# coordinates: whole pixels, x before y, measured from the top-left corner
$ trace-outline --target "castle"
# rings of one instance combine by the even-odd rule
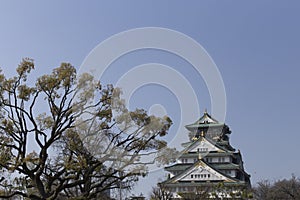
[[[229,138],[231,132],[229,128],[225,123],[221,123],[212,117],[205,111],[202,117],[194,123],[184,127],[189,131],[190,141],[182,144],[184,148],[177,160],[175,164],[164,168],[169,172],[168,179],[161,183],[160,184],[169,191],[172,192],[173,199],[179,199],[183,198],[188,199],[200,199],[201,196],[209,198],[222,198],[238,197],[242,195],[242,191],[249,189],[251,186],[250,179],[250,175],[245,172],[243,164],[242,156],[239,150],[237,151],[230,145]]]

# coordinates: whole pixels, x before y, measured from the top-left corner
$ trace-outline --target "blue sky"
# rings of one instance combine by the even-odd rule
[[[263,179],[268,179],[272,180],[290,177],[292,173],[300,177],[300,161],[298,157],[300,136],[298,127],[300,94],[299,95],[300,75],[299,61],[300,53],[300,3],[296,1],[215,1],[163,1],[62,1],[41,2],[37,1],[2,1],[0,7],[0,66],[6,74],[11,75],[17,65],[23,57],[30,57],[36,60],[36,75],[47,73],[62,62],[70,62],[78,68],[90,51],[107,38],[113,35],[133,28],[148,27],[162,27],[178,31],[187,35],[195,40],[204,47],[216,64],[222,76],[226,91],[227,99],[227,109],[226,122],[232,130],[231,143],[242,152],[246,169],[252,176],[253,183]],[[210,97],[206,86],[201,76],[195,74],[190,65],[183,60],[170,53],[156,50],[145,50],[130,53],[122,57],[112,64],[104,77],[104,82],[115,83],[120,77],[134,66],[145,63],[154,62],[166,64],[177,70],[189,80],[200,102],[199,107],[202,112],[206,106],[210,112]],[[141,88],[132,95],[130,107],[143,107],[148,109],[154,104],[163,104],[168,113],[174,121],[174,127],[170,130],[176,132],[180,118],[179,100],[166,88],[156,85],[149,85]]]

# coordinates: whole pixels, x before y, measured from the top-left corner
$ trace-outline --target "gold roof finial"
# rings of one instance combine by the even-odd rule
[[[199,150],[198,151],[198,160],[201,160],[202,158],[202,156]]]
[[[198,138],[194,136],[192,139],[192,141],[196,141]]]
[[[205,134],[203,130],[201,132],[201,137],[205,137]]]
[[[198,158],[200,161],[202,158],[202,156],[200,152]]]

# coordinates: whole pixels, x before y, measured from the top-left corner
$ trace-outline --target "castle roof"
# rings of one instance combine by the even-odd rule
[[[223,170],[226,169],[239,169],[237,170],[241,169],[240,165],[232,163],[226,163],[222,164],[210,163],[211,167],[215,169]],[[180,171],[185,170],[192,166],[195,163],[184,163],[186,164],[177,163],[177,164],[167,167],[165,167],[165,170],[170,171]]]
[[[225,125],[224,123],[221,123],[212,117],[206,112],[208,111],[205,111],[202,117],[195,122],[191,124],[185,126],[189,131],[193,130],[197,128],[206,127],[221,127]]]
[[[189,166],[184,170],[178,174],[171,178],[161,183],[163,184],[180,182],[191,181],[195,181],[186,177],[190,177],[190,175],[196,171],[204,171],[204,170],[212,176],[215,176],[217,181],[232,182],[237,182],[241,181],[233,177],[231,177],[210,165],[210,164],[201,159]]]

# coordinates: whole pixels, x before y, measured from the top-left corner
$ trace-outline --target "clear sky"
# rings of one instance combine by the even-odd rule
[[[220,1],[211,0],[207,1],[101,1],[53,1],[49,2],[33,1],[0,1],[0,67],[9,75],[13,74],[15,68],[23,57],[30,57],[34,59],[37,67],[36,74],[48,73],[62,62],[70,62],[79,68],[86,56],[101,42],[111,36],[120,32],[135,28],[148,27],[162,27],[178,31],[192,38],[204,47],[216,64],[221,74],[225,87],[227,99],[227,107],[226,122],[232,130],[231,142],[234,147],[241,150],[247,172],[252,175],[252,183],[265,179],[275,180],[281,178],[287,178],[294,174],[300,177],[300,162],[299,155],[300,135],[298,126],[300,121],[299,112],[300,67],[299,63],[300,53],[300,1],[275,1],[271,0],[243,1]],[[193,70],[189,63],[175,55],[163,51],[152,49],[133,52],[123,56],[111,65],[103,79],[104,82],[116,83],[122,75],[135,66],[146,63],[152,62],[165,64],[175,69],[189,81],[199,100],[199,107],[202,112],[206,108],[211,111],[211,103],[208,91],[202,77]],[[148,109],[155,104],[162,104],[174,122],[170,135],[178,129],[180,121],[180,100],[167,88],[155,84],[151,84],[138,89],[132,96],[130,107],[141,107]]]

